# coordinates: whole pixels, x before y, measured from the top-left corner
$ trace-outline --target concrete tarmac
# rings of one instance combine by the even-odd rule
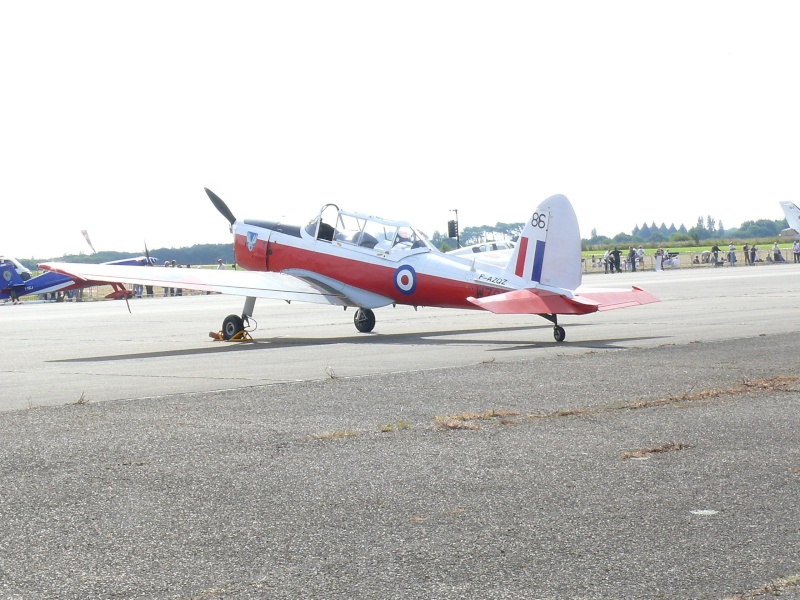
[[[800,598],[800,420],[797,358],[800,354],[800,265],[778,265],[590,276],[583,283],[593,287],[640,285],[663,299],[659,304],[561,320],[568,341],[554,343],[551,326],[541,318],[401,307],[378,310],[375,334],[357,334],[350,311],[299,304],[258,302],[255,344],[227,345],[204,337],[229,313],[241,311],[242,300],[218,295],[133,300],[130,315],[122,302],[0,306],[4,334],[0,434],[0,598],[759,598],[771,584],[787,598]]]

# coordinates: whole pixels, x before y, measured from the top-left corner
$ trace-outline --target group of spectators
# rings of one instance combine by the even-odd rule
[[[599,262],[600,266],[603,266],[606,274],[617,272],[622,272],[622,252],[616,247],[607,249]],[[626,255],[626,271],[629,264],[634,272],[637,270],[637,263],[642,269],[644,265],[644,250],[641,246],[638,250],[631,246]],[[598,260],[594,254],[591,258],[593,267],[598,267]]]
[[[616,246],[607,250],[599,261],[596,256],[592,254],[591,261],[592,267],[603,267],[605,274],[618,272],[629,269],[633,272],[644,269],[645,250],[641,245],[638,249],[631,245],[624,255],[625,263],[624,270],[622,263],[623,252]],[[709,251],[705,251],[693,258],[693,264],[710,263],[717,267],[726,263],[730,266],[735,266],[737,262],[737,247],[732,241],[724,254],[717,243]],[[776,241],[764,260],[759,258],[757,245],[744,243],[741,249],[745,265],[753,265],[757,262],[765,261],[770,263],[787,262],[780,247]],[[659,247],[655,253],[654,258],[655,270],[660,270],[664,266],[675,266],[679,265],[677,254]],[[793,263],[800,263],[800,240],[794,242],[792,247]]]
[[[716,243],[712,248],[710,254],[711,262],[715,267],[722,265],[727,261],[729,266],[735,266],[737,261],[737,250],[735,244],[731,242],[728,248],[726,257],[722,257],[720,248]],[[744,243],[742,247],[742,252],[745,265],[753,265],[757,262],[762,262],[762,259],[758,257],[758,249],[756,244],[751,245]],[[775,242],[772,247],[771,251],[767,252],[765,261],[772,263],[786,262],[786,258],[783,255],[782,251],[777,242]],[[800,241],[794,241],[792,248],[794,263],[800,263]]]

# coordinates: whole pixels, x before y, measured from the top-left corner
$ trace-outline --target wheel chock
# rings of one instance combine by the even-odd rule
[[[254,341],[253,339],[247,331],[242,331],[236,334],[231,338],[229,340],[225,340],[222,330],[217,332],[211,331],[208,336],[215,341],[240,342],[250,342]]]
[[[248,331],[244,330],[234,335],[229,341],[232,342],[250,342],[254,341]]]

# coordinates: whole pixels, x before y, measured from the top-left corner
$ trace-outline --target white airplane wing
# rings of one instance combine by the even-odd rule
[[[42,263],[39,267],[85,281],[150,285],[165,287],[176,287],[195,290],[261,298],[267,298],[343,306],[351,304],[345,294],[291,275],[272,272],[186,268],[178,268],[72,263]]]

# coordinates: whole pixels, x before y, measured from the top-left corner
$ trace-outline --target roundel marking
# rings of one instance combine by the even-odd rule
[[[415,270],[410,265],[403,265],[396,270],[394,276],[394,283],[397,290],[406,295],[412,295],[416,289],[417,279]]]
[[[3,272],[3,277],[7,282],[11,280],[12,276],[11,272],[8,270],[4,271]]]

